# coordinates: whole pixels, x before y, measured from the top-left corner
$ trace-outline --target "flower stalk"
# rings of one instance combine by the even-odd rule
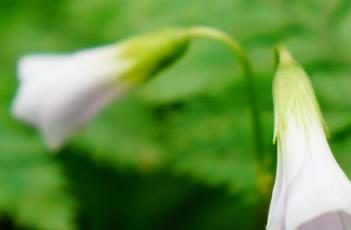
[[[254,86],[254,78],[253,69],[251,64],[249,58],[246,53],[237,41],[231,37],[221,31],[212,28],[206,27],[193,27],[189,29],[189,35],[193,38],[207,38],[215,40],[227,46],[232,50],[234,54],[238,59],[240,63],[244,73],[245,77],[248,97],[251,109],[251,117],[254,130],[254,137],[255,149],[258,161],[261,168],[265,170],[266,166],[264,165],[266,161],[264,153],[264,148],[262,140],[261,124],[260,117],[260,112]]]
[[[256,213],[257,222],[255,224],[255,229],[262,229],[266,222],[266,217],[268,213],[268,209],[272,180],[270,162],[271,164],[270,154],[265,154],[261,129],[260,110],[258,105],[258,101],[255,90],[253,68],[248,56],[244,50],[240,45],[238,41],[224,33],[216,29],[205,27],[194,27],[189,29],[189,33],[192,38],[207,38],[215,40],[229,47],[240,62],[245,78],[247,94],[250,105],[250,110],[254,133],[253,140],[255,145],[255,149],[257,161],[257,182],[259,198]]]

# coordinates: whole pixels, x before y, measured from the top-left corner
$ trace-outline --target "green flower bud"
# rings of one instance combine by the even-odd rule
[[[319,121],[320,125],[325,126],[325,125],[315,94],[308,76],[304,70],[293,58],[285,47],[278,45],[277,50],[279,61],[273,84],[274,121],[275,130],[274,133],[274,142],[286,126],[287,116],[292,113],[303,123],[307,125],[310,121]]]
[[[154,33],[136,37],[125,41],[120,44],[121,49],[118,55],[120,59],[130,60],[133,64],[133,67],[126,72],[121,80],[130,83],[135,84],[149,78],[170,65],[183,55],[187,48],[189,43],[189,36],[186,30],[178,29],[166,29],[161,31]]]

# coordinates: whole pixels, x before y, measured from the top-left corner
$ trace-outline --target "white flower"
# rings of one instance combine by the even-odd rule
[[[55,54],[51,55],[41,54],[25,56],[19,61],[18,72],[20,84],[13,105],[13,112],[14,116],[35,126],[40,130],[48,147],[52,149],[59,149],[77,129],[85,124],[101,110],[110,101],[119,97],[127,91],[150,77],[178,58],[185,50],[189,41],[186,35],[177,30],[166,30],[154,34],[137,37],[115,45],[85,50],[69,54]]]
[[[275,138],[278,143],[278,162],[277,173],[270,207],[267,228],[269,230],[340,230],[351,229],[351,186],[350,182],[335,160],[327,142],[322,118],[317,101],[307,75],[303,70],[292,58],[286,49],[280,47],[278,51],[280,59],[280,63],[275,77],[273,89],[275,118]]]

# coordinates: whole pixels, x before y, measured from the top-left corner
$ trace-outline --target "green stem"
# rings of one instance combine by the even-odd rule
[[[188,32],[191,37],[210,38],[229,46],[232,50],[239,60],[245,75],[246,79],[246,84],[249,101],[251,108],[251,116],[254,127],[254,139],[257,157],[260,165],[264,168],[264,151],[262,139],[261,128],[260,113],[255,92],[254,85],[253,69],[249,59],[245,52],[241,47],[238,42],[226,34],[218,30],[212,28],[206,27],[191,27]]]

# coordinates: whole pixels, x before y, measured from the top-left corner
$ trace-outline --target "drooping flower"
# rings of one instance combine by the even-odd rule
[[[48,147],[54,150],[60,148],[79,127],[83,126],[91,119],[109,102],[120,97],[128,91],[146,80],[178,59],[184,52],[188,44],[188,37],[182,30],[168,29],[159,32],[130,39],[120,43],[103,47],[83,50],[69,54],[36,54],[26,56],[20,59],[18,66],[18,72],[20,84],[15,97],[12,110],[15,117],[31,124],[40,130]]]
[[[326,139],[324,123],[312,86],[306,73],[293,59],[284,47],[278,47],[278,54],[280,61],[275,77],[273,87],[275,130],[274,138],[277,142],[278,158],[277,173],[269,213],[267,230],[342,230],[351,229],[351,186],[350,182],[334,158]]]

